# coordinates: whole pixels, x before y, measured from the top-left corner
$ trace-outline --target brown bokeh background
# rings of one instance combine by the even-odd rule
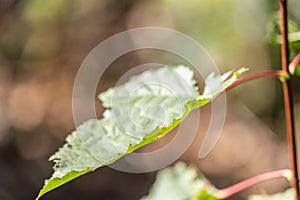
[[[264,70],[280,68],[280,47],[266,43],[267,23],[271,15],[278,10],[278,6],[274,1],[232,0],[219,1],[211,0],[189,0],[181,1],[161,0],[145,1],[129,0],[0,0],[0,200],[18,200],[34,199],[42,186],[44,179],[50,177],[52,164],[46,160],[64,143],[65,136],[75,129],[72,114],[72,89],[76,73],[81,63],[87,55],[97,44],[111,36],[127,29],[146,26],[156,26],[174,29],[190,36],[204,46],[222,72],[245,65],[251,69],[251,73]],[[198,159],[198,152],[210,119],[210,105],[201,108],[201,120],[197,139],[181,159],[193,163],[219,188],[224,187],[259,173],[288,167],[288,160],[283,106],[280,82],[272,77],[244,84],[227,93],[227,117],[223,132],[213,151],[204,159]],[[130,174],[121,172],[108,168],[103,168],[76,180],[46,195],[43,199],[68,199],[135,200],[146,194],[154,179],[156,173]],[[125,55],[114,62],[105,73],[99,84],[99,92],[111,86],[128,70],[140,64],[155,62],[166,64],[182,64],[183,60],[168,54],[151,50],[143,50]],[[279,179],[260,184],[230,199],[243,199],[248,193],[274,192],[283,190],[288,187],[288,182]],[[300,3],[295,0],[289,1],[290,15],[296,22],[300,23]],[[300,120],[300,88],[299,80],[295,79],[296,123]],[[145,151],[159,148],[175,136],[171,134],[139,151]],[[101,103],[97,102],[96,107],[101,117]],[[199,76],[199,83],[203,82]]]

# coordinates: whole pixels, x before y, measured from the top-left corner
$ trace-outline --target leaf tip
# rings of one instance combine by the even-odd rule
[[[239,76],[250,70],[248,67],[243,67],[238,70],[234,72],[234,75]]]

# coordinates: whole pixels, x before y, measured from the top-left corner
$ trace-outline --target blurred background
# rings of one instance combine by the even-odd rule
[[[65,136],[75,129],[72,114],[72,88],[76,73],[81,63],[90,51],[102,41],[115,34],[128,29],[146,26],[154,26],[174,29],[188,35],[203,45],[222,72],[244,66],[251,68],[251,73],[264,70],[280,68],[280,45],[268,44],[267,35],[271,16],[279,10],[279,3],[270,0],[260,1],[246,0],[242,1],[234,0],[217,1],[213,0],[187,0],[183,1],[157,0],[148,1],[142,0],[15,0],[0,0],[0,200],[34,199],[42,186],[44,179],[50,177],[52,170],[52,163],[48,162],[48,157],[56,151],[64,142]],[[198,159],[198,151],[210,120],[210,105],[201,108],[201,120],[197,140],[180,159],[194,164],[220,189],[259,173],[288,167],[288,160],[281,86],[279,81],[273,78],[267,78],[245,84],[227,93],[227,117],[223,132],[213,151],[204,159]],[[90,199],[113,200],[135,200],[146,194],[154,180],[156,173],[134,174],[124,173],[105,167],[78,179],[47,194],[41,199]],[[143,50],[124,55],[114,62],[105,73],[99,84],[99,92],[112,86],[128,70],[140,64],[155,62],[166,64],[180,64],[185,62],[180,58],[152,50]],[[247,194],[265,192],[269,193],[281,191],[290,186],[285,180],[280,179],[259,184],[230,199],[244,199]],[[290,17],[300,25],[300,3],[296,0],[289,0]],[[294,97],[297,123],[300,119],[300,87],[299,80],[295,80]],[[173,137],[171,132],[167,137],[140,150],[155,149],[163,145]],[[96,104],[100,117],[102,112],[101,103]],[[298,122],[297,127],[299,133],[300,127]]]

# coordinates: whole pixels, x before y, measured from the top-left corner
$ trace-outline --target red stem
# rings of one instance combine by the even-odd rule
[[[295,129],[293,107],[294,106],[292,92],[292,83],[290,79],[282,83],[283,89],[284,102],[285,110],[286,125],[288,142],[289,157],[290,163],[290,167],[293,172],[294,178],[291,184],[295,191],[296,195],[296,200],[299,200],[299,183],[298,172],[297,153],[296,144]],[[288,44],[288,37],[287,14],[287,0],[280,0],[280,10],[281,32],[281,38],[282,42],[281,49],[282,71],[288,72],[289,53]]]
[[[253,74],[244,76],[238,79],[232,84],[225,89],[225,91],[227,91],[240,84],[245,82],[259,78],[266,77],[282,77],[286,79],[290,77],[289,76],[287,72],[280,70],[271,70],[273,71],[268,71],[260,72]]]
[[[260,182],[276,178],[280,178],[283,177],[289,179],[287,180],[291,180],[292,178],[292,174],[291,170],[287,169],[283,169],[285,170],[280,170],[266,173],[262,174],[256,176],[241,182],[227,188],[219,190],[215,195],[216,198],[219,199],[225,199],[237,193],[254,185]]]
[[[296,67],[297,65],[300,61],[300,53],[298,53],[294,59],[293,59],[291,63],[290,61],[289,67],[289,71],[291,75],[292,73],[292,76],[295,72]]]

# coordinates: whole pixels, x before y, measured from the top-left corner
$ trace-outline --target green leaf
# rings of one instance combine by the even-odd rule
[[[202,174],[198,174],[196,169],[194,167],[186,165],[185,163],[179,162],[172,168],[167,168],[159,172],[153,185],[148,195],[144,197],[140,200],[162,200],[160,199],[167,200],[216,200],[214,195],[218,190],[212,185],[210,183]]]
[[[280,14],[281,13],[277,12],[271,16],[269,21],[267,25],[267,38],[270,44],[281,44],[281,40],[280,21]],[[288,29],[289,33],[288,36],[289,42],[292,42],[299,41],[300,39],[299,35],[300,31],[300,27],[293,19],[289,18],[288,21]]]
[[[108,90],[99,95],[100,98],[107,109],[104,113],[102,119],[91,119],[85,122],[66,138],[67,143],[56,152],[49,160],[54,162],[54,172],[51,178],[46,181],[37,198],[38,199],[46,193],[82,175],[98,168],[112,163],[121,157],[145,145],[162,137],[183,121],[190,111],[208,103],[212,100],[228,86],[234,82],[240,74],[247,70],[243,68],[233,73],[231,72],[225,74],[221,77],[211,74],[206,80],[209,86],[206,85],[203,95],[199,95],[195,80],[193,78],[193,73],[189,68],[182,66],[172,67],[164,67],[159,69],[145,72],[137,76],[133,77],[125,84]]]
[[[230,86],[239,76],[248,71],[248,68],[243,67],[236,71],[235,72],[231,71],[225,73],[220,77],[212,72],[205,80],[206,84],[203,92],[201,96],[200,94],[200,99],[208,99],[212,100],[217,96],[226,88]]]
[[[289,18],[288,21],[288,27],[289,35],[288,33],[289,47],[289,59],[292,60],[300,51],[300,26],[293,20]],[[280,22],[280,15],[278,11],[277,13],[272,16],[271,17],[267,27],[267,38],[270,44],[281,44]],[[300,75],[300,64],[297,64],[294,74],[298,76]]]
[[[271,195],[253,195],[249,196],[248,200],[294,200],[295,198],[295,193],[293,189],[289,189],[284,192]]]

